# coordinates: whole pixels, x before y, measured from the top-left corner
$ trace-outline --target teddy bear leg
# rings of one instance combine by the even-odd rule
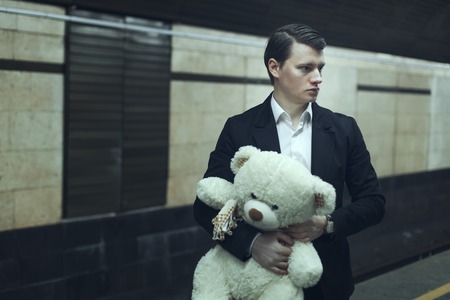
[[[323,267],[319,256],[317,252],[312,243],[305,243],[297,242],[292,246],[292,251],[289,262],[288,275],[294,284],[299,287],[306,288],[313,286],[319,281],[323,271]]]
[[[227,289],[226,282],[223,270],[225,269],[226,260],[222,257],[219,258],[221,250],[226,251],[217,246],[210,250],[198,263],[194,273],[192,300],[229,300],[231,298]]]
[[[294,286],[287,276],[285,276],[275,283],[267,287],[266,289],[259,299],[260,300],[272,300],[276,299],[291,300],[303,300],[304,298],[303,289]]]

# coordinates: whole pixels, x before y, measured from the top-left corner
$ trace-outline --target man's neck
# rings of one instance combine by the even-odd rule
[[[292,101],[287,100],[282,96],[277,95],[279,94],[274,93],[274,98],[275,100],[280,106],[290,117],[292,122],[292,127],[297,128],[299,122],[302,114],[307,109],[308,105],[308,103],[304,104],[299,104],[295,103]]]

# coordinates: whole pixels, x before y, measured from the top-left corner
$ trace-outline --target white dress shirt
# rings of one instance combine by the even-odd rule
[[[312,133],[312,105],[309,103],[306,110],[302,113],[297,129],[293,127],[291,117],[279,106],[272,94],[271,105],[275,120],[280,144],[280,149],[282,154],[293,158],[303,164],[307,169],[311,171],[311,155]]]

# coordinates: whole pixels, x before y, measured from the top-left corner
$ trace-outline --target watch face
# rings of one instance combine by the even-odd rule
[[[331,221],[329,221],[327,227],[327,233],[331,233],[334,232],[334,223]]]

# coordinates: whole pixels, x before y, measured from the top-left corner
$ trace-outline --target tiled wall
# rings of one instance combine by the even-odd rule
[[[447,82],[450,77],[449,69],[437,71],[359,60],[357,51],[345,50],[346,54],[355,54],[355,59],[344,58],[327,54],[328,49],[335,50],[331,45],[325,52],[327,65],[324,70],[324,81],[318,101],[323,106],[355,117],[359,123],[379,175],[383,177],[450,167],[450,136],[447,131],[449,124],[446,115],[450,108],[446,100],[450,94]],[[170,89],[170,138],[167,207],[191,204],[195,196],[195,185],[206,169],[208,157],[227,118],[261,102],[272,91],[262,59],[264,38],[175,24],[173,30],[260,42],[262,46],[248,46],[173,36],[171,73],[230,78],[235,81],[192,80],[172,79]],[[0,102],[0,207],[0,230],[58,222],[61,216],[63,76],[58,74],[2,70],[0,74],[0,87],[2,91]],[[64,23],[47,19],[2,13],[0,20],[0,59],[7,60],[62,64],[64,59]],[[61,14],[65,13],[63,9],[18,1],[0,0],[0,5]],[[359,84],[379,87],[425,89],[431,94],[421,94],[358,90]]]
[[[61,219],[62,162],[63,114],[63,75],[37,72],[0,70],[0,231],[9,229],[33,226],[57,222]],[[47,19],[12,14],[0,13],[0,60],[21,62],[25,65],[27,61],[38,63],[62,64],[64,59],[64,23]],[[0,0],[0,6],[63,14],[63,9],[42,5],[38,5],[17,1],[8,1]]]
[[[447,83],[450,78],[450,68],[441,70],[430,68],[414,67],[414,60],[409,60],[409,66],[398,64],[399,58],[393,57],[382,62],[377,61],[378,54],[363,54],[373,60],[359,59],[361,52],[334,48],[330,46],[325,51],[326,65],[323,72],[323,82],[318,100],[319,104],[332,110],[355,117],[363,133],[375,167],[380,177],[385,177],[450,167],[450,157],[444,153],[450,153],[449,121],[444,117],[450,109],[447,99],[450,95],[450,90]],[[172,80],[171,88],[169,188],[166,202],[171,206],[192,203],[195,193],[195,185],[206,169],[208,157],[227,118],[233,115],[262,102],[272,89],[271,84],[247,84],[243,82],[221,83],[200,79],[188,82]],[[239,78],[269,79],[262,60],[264,47],[246,46],[173,37],[172,72]],[[265,39],[180,25],[176,25],[174,30],[260,42],[264,43]],[[346,58],[335,54],[337,50],[346,52]],[[373,86],[374,90],[363,90],[360,86]]]
[[[427,159],[428,157],[428,165],[429,169],[438,169],[450,166],[450,117],[449,119],[450,111],[450,81],[449,77],[439,76],[435,76],[432,81],[431,86],[432,86],[431,105],[429,112],[430,116]]]
[[[271,85],[264,85],[237,83],[223,83],[200,81],[190,81],[172,80],[171,84],[170,123],[170,154],[167,205],[172,206],[193,203],[196,183],[201,179],[206,168],[209,155],[215,145],[218,136],[227,118],[257,104],[264,99],[271,90]],[[185,38],[175,37],[172,43],[173,47],[171,72],[176,73],[182,73],[208,75],[217,75],[238,78],[258,78],[267,79],[266,71],[262,62],[263,49],[257,47],[243,46],[218,42],[200,41]],[[181,32],[185,31],[211,35],[219,34],[221,37],[247,39],[257,41],[264,39],[210,30],[177,25],[172,30]]]

